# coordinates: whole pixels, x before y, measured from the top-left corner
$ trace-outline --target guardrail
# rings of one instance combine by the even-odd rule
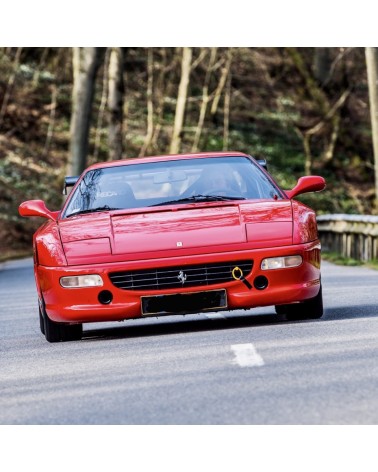
[[[365,262],[378,258],[378,216],[360,215],[331,214],[327,215],[321,215],[317,217],[318,227],[323,250],[338,253],[345,257],[348,257]]]

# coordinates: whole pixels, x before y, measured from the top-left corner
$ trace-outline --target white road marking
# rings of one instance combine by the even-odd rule
[[[216,313],[208,313],[204,315],[209,319],[213,319],[215,320],[218,319],[226,319],[226,317],[220,313],[218,313],[214,312]]]
[[[236,358],[232,361],[242,367],[264,366],[264,361],[262,357],[257,352],[253,344],[251,343],[246,344],[241,344],[231,345],[231,349],[234,353],[235,357]]]

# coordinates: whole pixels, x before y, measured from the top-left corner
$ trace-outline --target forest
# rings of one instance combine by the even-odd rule
[[[18,214],[18,205],[26,199],[43,199],[51,210],[59,209],[63,201],[62,189],[64,176],[80,173],[86,166],[98,161],[183,152],[222,150],[241,151],[268,161],[269,171],[283,188],[290,189],[301,175],[313,174],[325,177],[328,189],[320,194],[299,197],[321,213],[377,214],[375,189],[373,139],[365,48],[359,47],[276,47],[229,47],[47,48],[2,47],[0,51],[0,258],[30,253],[32,234],[42,221],[23,220]]]

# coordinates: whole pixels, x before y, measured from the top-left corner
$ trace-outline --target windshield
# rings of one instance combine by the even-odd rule
[[[123,165],[92,170],[87,172],[76,189],[71,196],[63,217],[75,216],[75,214],[122,209],[139,208],[162,205],[193,203],[208,201],[217,201],[255,199],[281,199],[282,195],[280,191],[264,173],[250,159],[243,157],[214,157],[210,158],[202,158]]]

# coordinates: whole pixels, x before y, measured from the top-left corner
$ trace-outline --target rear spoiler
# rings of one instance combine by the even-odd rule
[[[73,187],[76,183],[78,180],[80,176],[66,176],[64,180],[63,195],[67,195],[67,188],[69,187]]]
[[[257,163],[267,171],[268,171],[267,164],[267,163],[266,159],[256,159]]]

